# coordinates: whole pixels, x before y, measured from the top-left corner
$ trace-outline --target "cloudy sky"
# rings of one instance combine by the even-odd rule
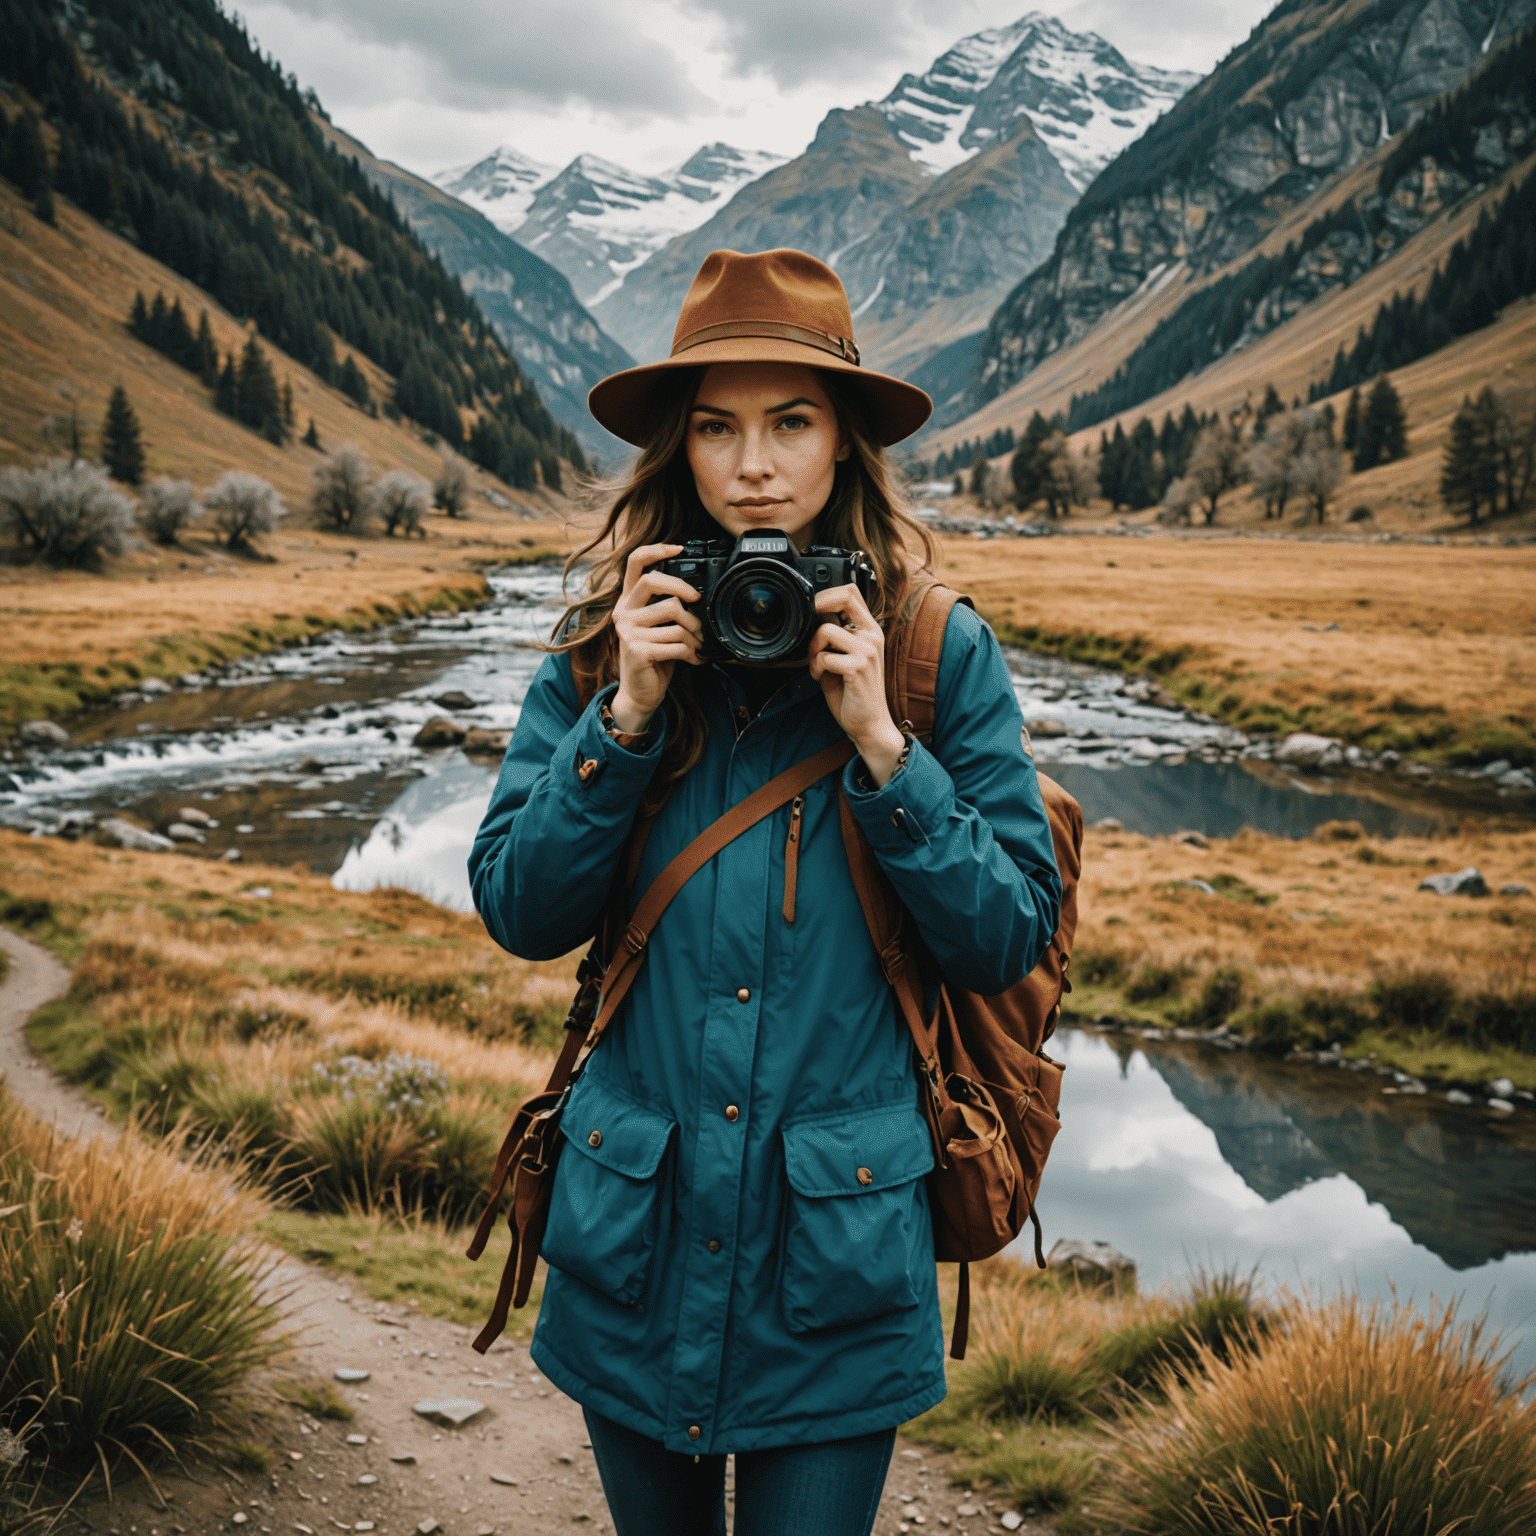
[[[751,5],[728,0],[413,0],[234,0],[257,42],[317,93],[335,121],[384,156],[423,174],[474,160],[498,144],[510,144],[534,159],[560,165],[586,150],[642,171],[662,171],[714,140],[791,156],[804,148],[826,110],[884,96],[904,71],[921,71],[960,36],[1014,21],[1029,8],[1028,0],[777,0]],[[1076,30],[1095,30],[1133,60],[1170,68],[1206,71],[1249,33],[1273,0],[1048,0],[1042,7]]]

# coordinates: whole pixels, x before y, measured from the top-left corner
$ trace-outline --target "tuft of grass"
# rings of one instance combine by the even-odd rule
[[[1018,1349],[989,1349],[965,1374],[955,1393],[955,1408],[989,1422],[997,1417],[1025,1422],[1078,1423],[1089,1417],[1089,1403],[1099,1382],[1090,1360],[1082,1350],[1063,1351],[1050,1344],[1026,1344],[1021,1340]]]
[[[1224,1024],[1240,1005],[1246,988],[1246,981],[1242,972],[1234,966],[1224,966],[1214,971],[1205,979],[1198,997],[1191,1005],[1178,1009],[1174,1015],[1176,1022],[1186,1027],[1208,1029]]]
[[[1124,989],[1124,995],[1131,1003],[1146,1003],[1177,996],[1182,990],[1188,974],[1183,966],[1165,966],[1150,961],[1141,965]]]
[[[0,1095],[0,1359],[0,1424],[29,1423],[29,1448],[64,1465],[100,1466],[107,1476],[125,1458],[134,1463],[190,1441],[219,1424],[231,1394],[252,1369],[273,1357],[281,1298],[267,1294],[271,1264],[244,1241],[262,1206],[240,1183],[241,1170],[217,1169],[180,1134],[158,1147],[130,1134],[113,1148],[64,1140],[7,1096]]]
[[[275,1384],[276,1395],[282,1400],[307,1411],[313,1418],[349,1422],[355,1417],[355,1410],[338,1396],[333,1387],[326,1383],[301,1383],[285,1380]]]
[[[272,1455],[269,1448],[247,1441],[240,1441],[230,1446],[227,1458],[229,1465],[236,1471],[258,1474],[268,1472],[272,1462]]]
[[[1314,1533],[1456,1532],[1456,1536],[1499,1536],[1536,1529],[1536,1414],[1519,1400],[1532,1381],[1511,1382],[1496,1341],[1484,1341],[1482,1325],[1460,1323],[1452,1306],[1433,1306],[1426,1317],[1405,1304],[1363,1306],[1355,1296],[1301,1304],[1266,1340],[1221,1354],[1205,1344],[1195,1354],[1200,1380],[1184,1380],[1170,1367],[1160,1382],[1169,1402],[1162,1414],[1128,1413],[1112,1432],[1111,1472],[1095,1497],[1095,1513],[1114,1529],[1141,1536],[1308,1536]]]

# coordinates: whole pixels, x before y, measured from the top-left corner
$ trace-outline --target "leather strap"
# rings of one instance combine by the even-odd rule
[[[968,1338],[970,1302],[969,1262],[961,1261],[959,1265],[958,1289],[954,1329],[952,1334],[951,1357],[957,1360],[964,1360]]]
[[[669,863],[644,894],[610,959],[601,1004],[586,1041],[588,1050],[595,1047],[637,976],[651,935],[664,912],[690,878],[728,844],[823,777],[849,762],[856,753],[851,740],[841,740],[775,777],[706,828]]]
[[[765,320],[747,320],[715,324],[691,332],[674,342],[670,355],[675,357],[689,349],[712,341],[728,339],[766,339],[785,340],[812,347],[836,356],[857,366],[861,363],[859,349],[853,340],[788,323]]]
[[[958,602],[972,607],[970,600],[934,580],[918,581],[908,595],[900,625],[894,626],[888,642],[886,664],[888,700],[894,719],[925,743],[931,740],[934,727],[939,670],[949,615]]]

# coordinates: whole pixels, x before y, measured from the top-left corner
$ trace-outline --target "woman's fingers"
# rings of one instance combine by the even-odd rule
[[[637,547],[626,560],[625,575],[622,590],[626,595],[635,587],[646,573],[647,567],[661,560],[670,558],[681,553],[683,546],[675,544],[654,544]]]
[[[866,633],[872,632],[882,634],[859,589],[854,583],[826,589],[816,594],[815,608],[818,613],[830,618],[835,618],[846,625],[850,623],[855,631]]]
[[[702,633],[702,625],[697,616],[687,611],[680,597],[668,597],[624,611],[621,622],[631,627],[650,628],[667,624],[681,625],[693,632]]]

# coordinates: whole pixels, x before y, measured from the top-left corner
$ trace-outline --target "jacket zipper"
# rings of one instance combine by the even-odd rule
[[[785,874],[783,908],[783,918],[788,923],[793,923],[795,916],[795,902],[797,882],[798,848],[800,837],[804,796],[797,796],[792,803],[788,834],[785,853]]]

